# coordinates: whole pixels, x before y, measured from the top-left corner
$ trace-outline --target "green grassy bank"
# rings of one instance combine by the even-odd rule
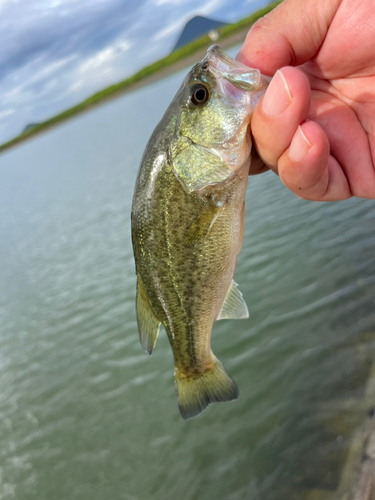
[[[131,76],[92,95],[80,103],[36,125],[5,143],[0,146],[0,152],[13,146],[65,120],[94,106],[105,100],[136,87],[138,84],[152,76],[158,77],[157,74],[170,67],[171,71],[178,62],[182,61],[197,52],[212,44],[207,34],[201,37],[171,53],[167,56],[145,67]],[[219,34],[219,38],[218,43],[236,34],[247,29],[258,19],[266,14],[281,2],[277,1],[272,3],[266,7],[257,11],[251,15],[242,19],[236,23],[225,26],[217,30]]]

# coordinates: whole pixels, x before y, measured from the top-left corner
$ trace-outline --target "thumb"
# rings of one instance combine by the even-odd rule
[[[285,0],[264,17],[259,19],[251,28],[242,47],[237,56],[238,60],[248,66],[259,69],[264,74],[272,76],[280,67],[301,65],[311,59],[316,54],[324,39],[334,16],[342,0]]]

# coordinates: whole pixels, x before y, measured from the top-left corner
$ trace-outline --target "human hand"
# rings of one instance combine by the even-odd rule
[[[285,0],[280,5],[253,25],[237,57],[243,64],[260,69],[264,75],[275,75],[252,117],[252,128],[253,140],[260,159],[252,164],[251,174],[259,173],[269,168],[277,173],[284,184],[294,193],[301,198],[318,201],[332,201],[345,199],[352,196],[375,199],[375,0]]]

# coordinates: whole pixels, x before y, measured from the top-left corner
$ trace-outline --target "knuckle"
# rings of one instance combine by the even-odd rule
[[[259,19],[251,26],[250,31],[252,34],[260,32],[267,31],[269,28],[270,24],[270,20],[269,15],[265,15]]]

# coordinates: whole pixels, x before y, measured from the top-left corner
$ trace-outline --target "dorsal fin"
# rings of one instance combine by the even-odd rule
[[[233,279],[229,288],[226,296],[221,310],[216,320],[227,319],[245,319],[249,317],[249,314],[247,306],[243,298],[242,294],[239,290],[237,285]]]

